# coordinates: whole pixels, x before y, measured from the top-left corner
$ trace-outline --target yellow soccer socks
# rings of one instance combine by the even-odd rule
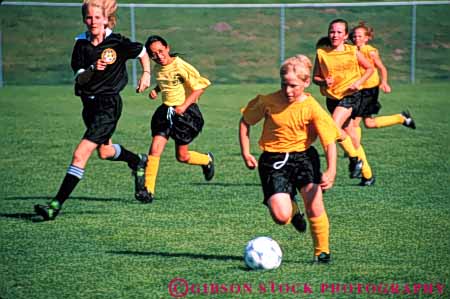
[[[357,152],[354,146],[350,137],[350,136],[347,135],[344,140],[340,141],[339,140],[339,144],[348,155],[350,158],[357,157]]]
[[[329,221],[325,210],[320,216],[308,218],[310,225],[310,229],[313,241],[314,249],[314,256],[318,256],[322,253],[330,254],[329,243]]]
[[[374,118],[375,124],[377,128],[388,127],[388,126],[399,125],[403,124],[405,121],[405,117],[401,114],[394,114],[396,115],[385,116],[381,116]]]
[[[154,195],[155,194],[155,190],[156,180],[158,172],[159,167],[160,157],[149,155],[148,158],[147,165],[145,171],[145,186],[148,192],[150,192]]]
[[[187,162],[187,164],[194,165],[200,165],[205,166],[203,165],[208,165],[210,161],[210,157],[206,154],[199,153],[194,151],[189,151],[189,158]]]
[[[362,145],[360,145],[360,146],[357,150],[358,158],[363,161],[363,163],[361,171],[363,178],[368,179],[372,178],[372,171],[367,159],[365,152]]]

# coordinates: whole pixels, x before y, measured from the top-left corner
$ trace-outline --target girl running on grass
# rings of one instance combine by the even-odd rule
[[[126,162],[131,169],[135,177],[135,196],[138,200],[137,194],[144,188],[144,172],[146,161],[146,155],[138,155],[129,151],[119,144],[113,144],[111,138],[117,126],[122,110],[122,100],[119,93],[127,85],[126,60],[134,58],[139,58],[143,71],[137,88],[137,92],[143,92],[150,84],[150,65],[149,58],[142,44],[134,42],[119,34],[113,33],[108,26],[113,26],[108,17],[110,13],[106,9],[103,1],[90,0],[82,5],[82,16],[88,30],[85,34],[78,36],[73,50],[71,63],[75,76],[75,94],[81,98],[83,105],[82,115],[86,130],[80,142],[74,151],[72,161],[67,171],[59,190],[54,199],[47,205],[35,205],[35,212],[46,220],[53,220],[57,216],[63,205],[84,175],[86,165],[92,153],[96,150],[100,158],[110,160]]]
[[[348,155],[350,160],[349,169],[351,178],[357,178],[363,176],[360,185],[370,185],[374,183],[374,178],[363,149],[360,144],[353,126],[351,123],[355,117],[360,116],[361,110],[361,91],[362,85],[372,74],[374,70],[372,66],[362,54],[358,52],[356,47],[346,43],[348,36],[348,23],[344,20],[340,19],[336,19],[329,24],[328,31],[329,42],[327,46],[319,47],[316,52],[316,56],[313,74],[313,82],[320,86],[320,91],[326,98],[327,107],[340,131],[339,143]],[[362,76],[360,70],[363,70]]]
[[[166,40],[159,36],[153,35],[147,38],[145,46],[151,58],[156,64],[153,71],[157,85],[149,94],[150,99],[156,99],[160,92],[162,96],[162,103],[154,113],[151,122],[152,141],[149,152],[147,166],[145,172],[145,185],[146,189],[143,194],[153,199],[160,158],[170,137],[175,141],[176,159],[182,163],[201,166],[206,181],[210,181],[214,175],[214,155],[210,152],[205,154],[189,150],[189,146],[202,130],[204,121],[197,102],[204,91],[211,83],[204,77],[191,65],[175,54],[170,53],[171,49]]]
[[[267,95],[258,95],[255,99],[251,100],[243,110],[239,130],[239,136],[242,156],[246,165],[250,169],[258,168],[264,195],[263,203],[267,206],[274,221],[278,224],[284,225],[290,223],[300,232],[304,232],[306,228],[306,223],[297,206],[294,196],[298,190],[302,196],[314,244],[314,261],[321,263],[328,263],[331,259],[329,244],[329,223],[323,200],[323,191],[332,187],[336,174],[336,141],[339,135],[338,129],[329,115],[311,95],[304,90],[310,85],[311,61],[304,55],[298,55],[285,60],[280,69],[281,89]],[[263,129],[259,142],[260,147],[263,152],[258,161],[250,152],[250,126],[254,125],[264,119]],[[312,144],[319,135],[326,156],[327,168],[322,175],[320,171],[320,162],[318,153]]]
[[[386,116],[372,117],[372,115],[377,114],[381,108],[378,98],[380,89],[385,93],[391,93],[391,88],[388,83],[388,72],[380,57],[378,49],[368,44],[374,37],[374,32],[372,28],[367,26],[364,22],[360,22],[359,25],[352,29],[351,37],[354,44],[364,56],[378,71],[375,71],[363,85],[362,94],[362,102],[364,108],[360,116],[355,118],[353,124],[357,132],[357,136],[361,139],[361,132],[360,123],[363,118],[365,127],[370,129],[375,128],[381,128],[396,125],[403,125],[412,129],[416,128],[415,123],[408,111],[404,111],[398,114]]]

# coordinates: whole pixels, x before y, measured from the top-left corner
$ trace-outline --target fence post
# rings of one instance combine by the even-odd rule
[[[280,66],[282,63],[285,59],[285,5],[281,5],[280,8],[280,43],[279,47],[280,55]]]
[[[2,88],[4,84],[3,83],[3,66],[2,49],[2,44],[3,46],[2,39],[2,32],[0,29],[0,88]]]
[[[415,66],[416,60],[415,62],[416,56],[416,21],[417,23],[416,16],[416,4],[412,4],[412,10],[411,39],[411,47],[410,68],[410,80],[413,85],[415,82]]]
[[[135,8],[133,4],[130,4],[130,25],[131,39],[134,43],[136,41],[135,26]],[[137,85],[137,76],[136,59],[133,59],[132,62],[132,77],[133,87],[136,87]]]

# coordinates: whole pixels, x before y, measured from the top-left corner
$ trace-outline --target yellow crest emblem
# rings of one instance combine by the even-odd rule
[[[117,55],[114,49],[110,48],[108,48],[104,50],[101,55],[102,60],[106,62],[108,64],[112,64],[116,61]]]

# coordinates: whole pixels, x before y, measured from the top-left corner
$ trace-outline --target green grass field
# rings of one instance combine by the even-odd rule
[[[10,87],[0,89],[1,128],[0,219],[0,299],[37,298],[172,298],[169,289],[188,292],[186,298],[450,298],[450,218],[449,99],[449,84],[394,85],[392,94],[382,96],[382,114],[392,114],[409,107],[419,127],[414,131],[401,126],[363,132],[363,142],[377,179],[375,187],[361,188],[346,175],[347,162],[339,152],[339,173],[334,188],[324,196],[331,224],[332,266],[311,265],[312,245],[310,234],[300,235],[291,226],[283,227],[274,224],[264,206],[257,173],[246,169],[240,155],[237,134],[240,107],[255,95],[275,90],[276,85],[213,85],[202,98],[201,105],[206,122],[204,131],[192,146],[193,150],[214,152],[217,160],[217,173],[213,181],[205,183],[200,168],[176,163],[171,141],[162,158],[156,192],[157,198],[152,204],[143,205],[134,200],[132,178],[126,164],[102,161],[95,156],[91,158],[84,178],[65,205],[62,213],[54,222],[41,222],[33,215],[33,204],[46,202],[54,196],[70,162],[71,154],[83,132],[79,99],[72,95],[72,86]],[[150,116],[158,104],[128,89],[124,93],[124,112],[114,140],[134,151],[147,152],[150,141],[148,129]],[[264,272],[247,271],[242,260],[243,249],[247,241],[258,235],[270,236],[279,242],[284,252],[284,259],[280,269]],[[253,153],[260,153],[256,145],[259,127],[252,131]],[[340,284],[342,292],[331,294],[331,284]],[[439,285],[444,285],[444,293],[439,293]],[[379,284],[381,291],[370,291]],[[392,286],[399,285],[399,294]],[[355,287],[349,294],[350,283]]]

